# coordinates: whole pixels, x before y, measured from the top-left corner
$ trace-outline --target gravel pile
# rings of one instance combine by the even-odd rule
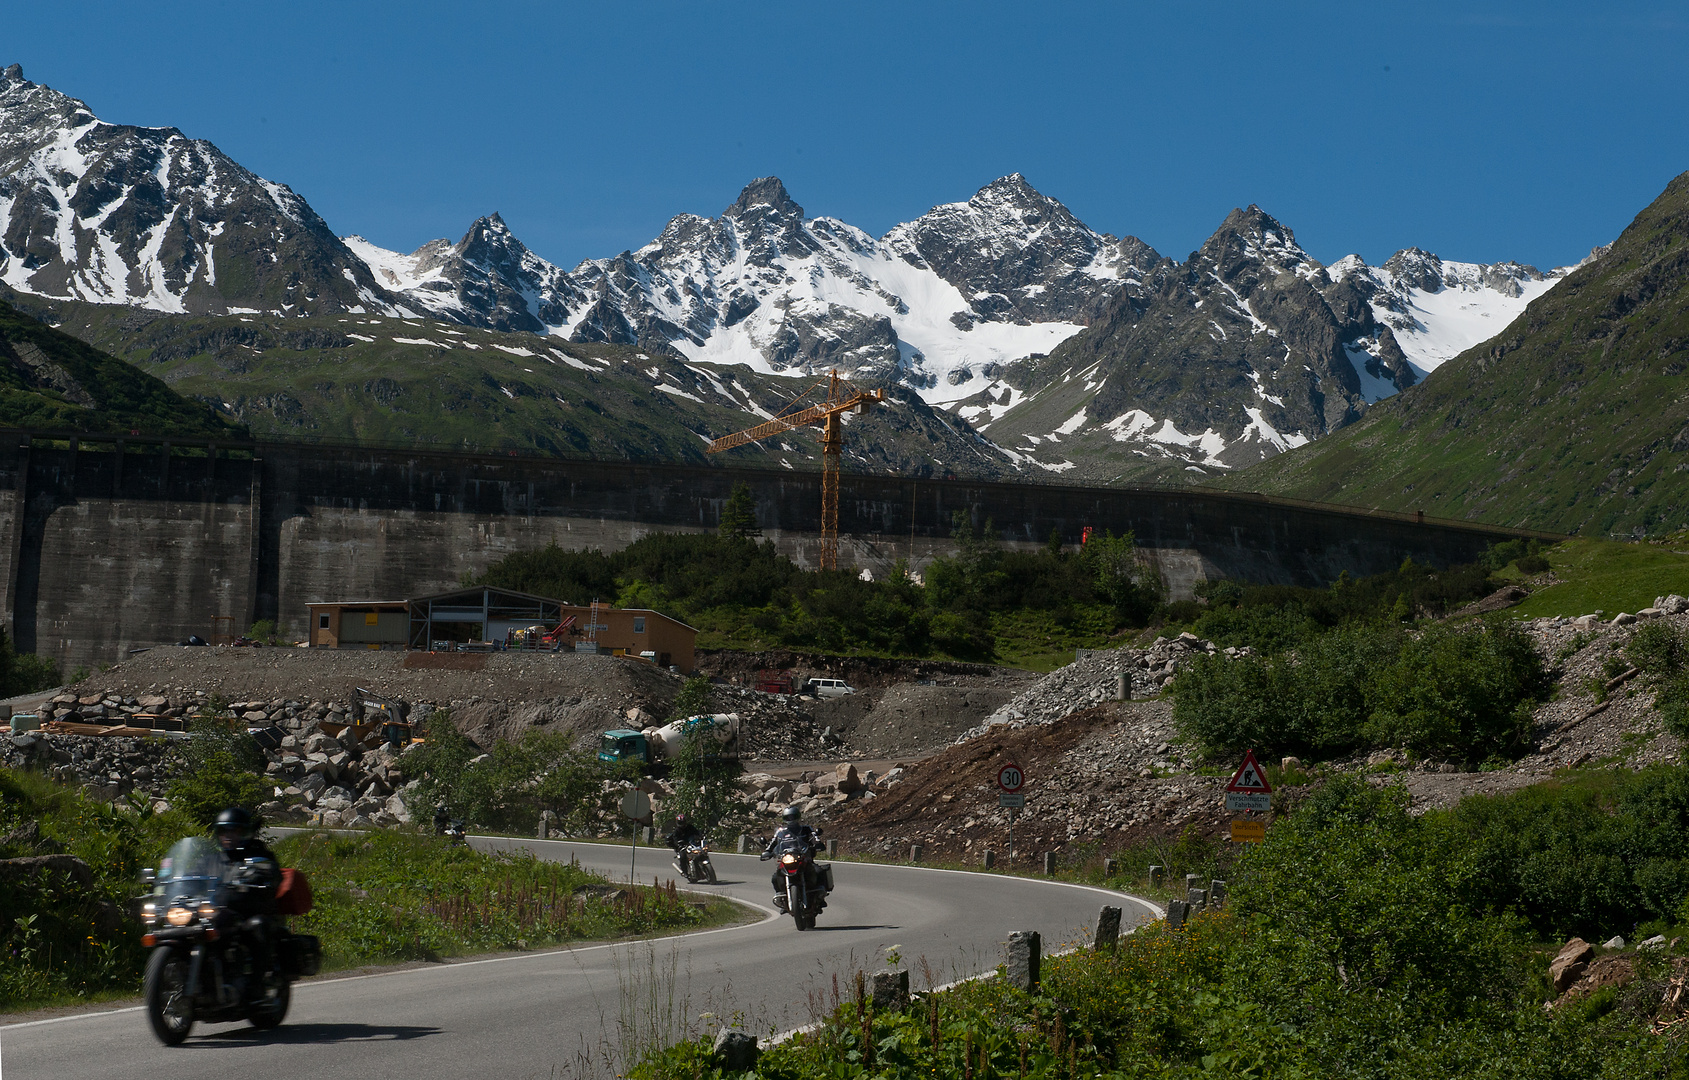
[[[984,723],[961,733],[957,743],[978,737],[996,725],[1007,725],[1012,729],[1050,723],[1068,715],[1119,698],[1120,677],[1127,676],[1129,699],[1144,699],[1160,693],[1189,658],[1198,654],[1248,655],[1249,650],[1223,649],[1186,631],[1175,638],[1158,638],[1148,649],[1125,649],[1090,653],[1041,679],[987,717]]]

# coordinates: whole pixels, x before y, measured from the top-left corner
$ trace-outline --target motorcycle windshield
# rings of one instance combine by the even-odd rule
[[[223,882],[228,863],[221,850],[210,839],[200,836],[183,838],[173,845],[160,864],[154,891],[155,895],[168,902],[212,899]]]
[[[809,846],[806,841],[798,838],[784,838],[780,840],[776,850],[776,857],[789,853],[802,857],[808,854]]]

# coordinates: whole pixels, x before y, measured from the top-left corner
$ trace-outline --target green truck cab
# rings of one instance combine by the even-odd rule
[[[651,764],[652,759],[647,738],[642,732],[629,729],[613,729],[602,734],[598,760],[611,763],[620,763],[626,761],[638,761],[646,765]]]

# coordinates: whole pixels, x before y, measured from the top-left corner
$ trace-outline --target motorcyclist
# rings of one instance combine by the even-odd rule
[[[801,822],[801,809],[795,805],[790,805],[782,813],[782,825],[777,831],[760,857],[761,861],[767,861],[785,850],[793,850],[803,855],[809,856],[822,849],[819,833],[815,828]],[[781,872],[777,867],[771,877],[771,885],[775,893],[774,902],[781,910],[786,910],[787,902]],[[823,897],[820,907],[825,907],[826,903]],[[810,873],[814,872],[812,863]]]
[[[703,834],[694,821],[684,812],[675,817],[672,831],[665,837],[666,842],[679,856],[683,874],[690,874],[692,870],[687,850],[688,846],[702,842]]]
[[[220,811],[214,826],[216,840],[229,864],[227,881],[231,885],[229,907],[236,920],[239,931],[247,937],[256,969],[270,977],[274,970],[271,925],[276,915],[276,894],[281,878],[279,864],[274,854],[257,834],[257,823],[246,809],[236,806]]]

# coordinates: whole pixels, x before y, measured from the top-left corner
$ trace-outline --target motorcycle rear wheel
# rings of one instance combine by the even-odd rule
[[[195,1020],[192,1000],[186,994],[189,960],[182,951],[172,948],[156,948],[148,960],[144,977],[144,999],[149,1023],[158,1039],[167,1046],[178,1046],[188,1037]]]
[[[274,997],[267,999],[256,1007],[249,1017],[252,1027],[261,1030],[270,1030],[279,1026],[284,1020],[290,1006],[291,984],[284,980],[280,984]]]

